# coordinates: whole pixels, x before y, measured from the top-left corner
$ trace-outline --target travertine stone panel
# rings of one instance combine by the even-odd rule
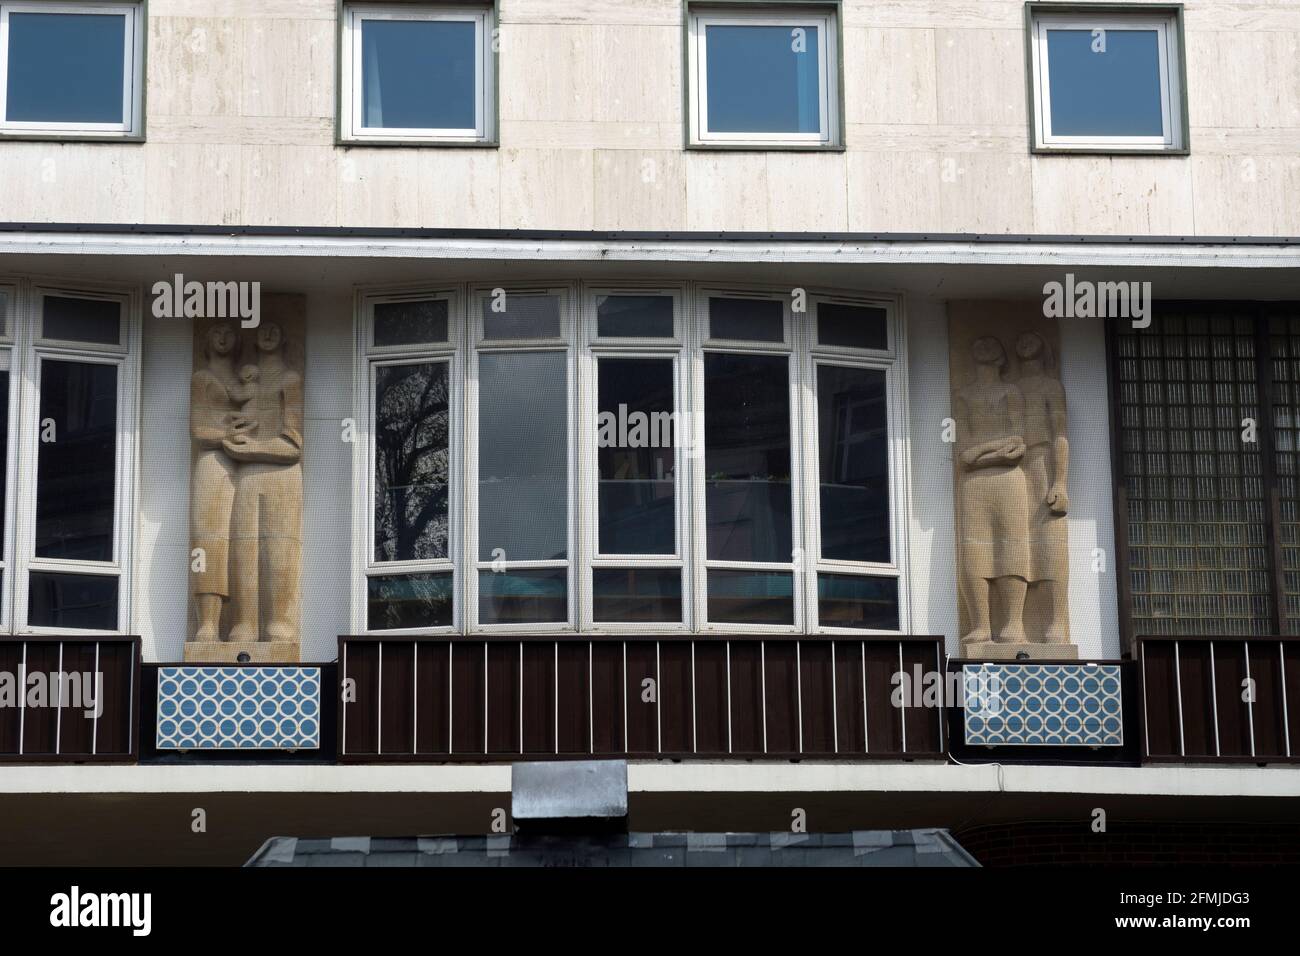
[[[293,295],[263,296],[258,327],[243,329],[237,319],[203,319],[195,321],[191,407],[191,629],[184,656],[193,661],[236,661],[241,652],[254,659],[298,660],[301,635],[302,462],[304,423],[303,401],[305,297]]]
[[[957,563],[963,655],[1008,658],[1022,651],[1039,658],[1077,656],[1069,635],[1067,526],[1069,449],[1066,431],[1066,398],[1057,372],[1060,339],[1056,321],[1043,317],[1040,302],[952,302],[949,307],[949,356],[952,402]]]

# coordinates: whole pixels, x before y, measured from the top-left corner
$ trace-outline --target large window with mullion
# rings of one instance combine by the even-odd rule
[[[30,289],[27,322],[16,323],[14,370],[20,375],[20,440],[25,459],[35,467],[19,469],[16,537],[19,557],[14,577],[15,628],[23,632],[46,633],[73,630],[112,633],[129,630],[134,444],[134,371],[131,354],[132,311],[129,296],[37,286]]]
[[[1114,327],[1111,336],[1114,420],[1120,446],[1113,452],[1117,484],[1117,533],[1126,546],[1121,553],[1122,626],[1127,636],[1263,636],[1300,631],[1300,556],[1296,440],[1300,409],[1300,310],[1295,304],[1209,303],[1158,304],[1149,328]]]
[[[367,478],[370,490],[363,583],[366,630],[380,632],[449,633],[459,627],[456,564],[460,509],[456,506],[461,467],[459,438],[461,385],[455,337],[460,323],[453,321],[457,295],[447,291],[368,297],[364,301],[363,346],[367,354],[365,386]]]
[[[583,627],[598,630],[681,629],[688,623],[690,611],[683,599],[687,540],[686,509],[682,500],[684,448],[680,323],[682,289],[621,287],[589,290],[584,300],[583,323],[586,428],[584,502],[592,502],[595,514],[584,523],[591,576],[585,594]]]
[[[898,631],[903,618],[899,534],[895,496],[905,485],[902,448],[895,449],[900,424],[893,417],[899,387],[887,302],[815,296],[811,300],[805,334],[808,345],[805,446],[816,496],[809,496],[808,547],[814,567],[806,582],[812,627],[820,631]]]
[[[470,296],[469,317],[476,343],[470,358],[469,399],[470,417],[469,434],[470,552],[474,555],[470,625],[480,630],[572,629],[575,621],[572,570],[576,536],[571,504],[573,499],[576,445],[572,416],[575,388],[572,300],[569,288],[476,288]]]
[[[801,536],[795,490],[798,486],[795,422],[797,407],[789,296],[759,295],[741,291],[703,289],[697,295],[695,332],[702,344],[694,365],[702,424],[703,449],[695,483],[697,525],[694,542],[699,556],[696,589],[701,629],[742,627],[757,631],[794,631],[802,616],[802,597],[794,582],[803,558],[796,545]]]

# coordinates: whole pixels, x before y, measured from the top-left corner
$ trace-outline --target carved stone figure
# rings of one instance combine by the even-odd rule
[[[1069,630],[1068,481],[1069,453],[1064,390],[1056,374],[1053,347],[1057,332],[1034,303],[965,302],[949,304],[950,368],[955,429],[954,464],[958,580],[962,653],[971,658],[1077,658]]]
[[[1005,620],[996,637],[999,643],[1024,643],[1024,607],[1030,573],[1030,558],[1027,480],[1020,464],[1026,452],[1024,398],[1018,386],[1001,380],[1007,359],[1002,344],[990,335],[975,340],[970,351],[975,363],[975,380],[956,391],[953,410],[957,427],[960,482],[961,540],[961,589],[971,626],[961,640],[965,645],[986,643],[993,639],[990,608],[991,588],[996,588],[1005,610]]]
[[[191,380],[191,432],[194,443],[191,496],[193,633],[186,645],[186,660],[219,662],[239,660],[294,661],[299,658],[302,513],[303,386],[300,355],[286,360],[286,337],[280,322],[264,318],[256,329],[244,330],[222,320],[199,332],[205,341],[201,363]],[[301,297],[269,297],[289,300],[287,309],[262,309],[293,319]],[[235,371],[240,357],[248,360]]]
[[[1067,487],[1069,452],[1066,430],[1066,406],[1064,390],[1060,382],[1046,371],[1052,364],[1049,346],[1037,332],[1027,331],[1018,336],[1016,351],[1021,363],[1020,389],[1024,398],[1025,414],[1024,435],[1026,450],[1022,465],[1027,479],[1030,510],[1030,550],[1029,583],[1043,587],[1050,606],[1050,617],[1042,641],[1053,644],[1068,644],[1068,548],[1066,515],[1069,507]]]

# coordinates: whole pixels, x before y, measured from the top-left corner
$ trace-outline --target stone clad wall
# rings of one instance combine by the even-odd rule
[[[0,143],[0,221],[643,230],[909,231],[1115,234],[1286,235],[1300,234],[1300,159],[1300,1],[1192,0],[1186,10],[1191,157],[1029,156],[1023,9],[1021,0],[846,0],[843,9],[846,152],[830,153],[683,151],[681,0],[501,0],[500,149],[334,147],[335,3],[331,0],[150,0],[148,29],[147,144]]]

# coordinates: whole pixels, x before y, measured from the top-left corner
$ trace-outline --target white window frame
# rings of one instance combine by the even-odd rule
[[[580,503],[576,494],[579,482],[576,321],[577,284],[509,284],[494,286],[472,285],[467,298],[467,322],[472,341],[467,351],[465,463],[466,537],[465,611],[467,632],[489,634],[574,633],[579,619],[579,592],[577,579],[581,573],[578,525]],[[479,457],[479,358],[484,353],[537,352],[561,352],[565,355],[567,439],[567,557],[562,560],[506,560],[498,565],[504,571],[566,568],[567,620],[532,624],[484,624],[479,621],[479,572],[494,570],[494,561],[479,559],[479,522],[478,493]],[[556,295],[559,299],[561,338],[485,340],[482,306],[501,290],[509,295]]]
[[[799,634],[894,635],[911,631],[910,601],[907,359],[902,297],[817,289],[806,290],[806,311],[796,313],[789,288],[714,283],[574,282],[569,283],[392,287],[357,291],[354,403],[360,430],[354,449],[353,632],[382,635],[548,635]],[[478,360],[486,352],[557,351],[566,353],[568,436],[568,560],[506,561],[507,570],[563,566],[567,571],[568,621],[540,624],[480,624],[478,618],[478,572],[492,569],[492,561],[478,560]],[[788,563],[707,560],[703,412],[704,356],[710,352],[785,356],[789,361],[793,552]],[[676,555],[599,555],[598,550],[596,415],[597,395],[596,363],[602,357],[671,359],[675,367],[675,409],[683,427],[676,458]],[[373,368],[381,365],[443,359],[452,362],[452,479],[450,561],[373,562]],[[886,373],[889,437],[891,561],[878,563],[821,559],[816,370],[822,364],[882,369]],[[456,585],[452,626],[368,631],[366,581],[369,576],[450,570]],[[683,589],[681,622],[595,622],[592,574],[598,568],[680,568]],[[791,573],[793,614],[791,626],[707,621],[707,573],[710,568]],[[820,626],[818,619],[817,573],[898,578],[899,631]],[[543,294],[560,296],[561,337],[484,341],[482,304],[501,288],[509,295]],[[379,302],[448,298],[448,342],[374,348],[372,307]],[[596,303],[602,295],[671,295],[674,299],[675,338],[599,338]],[[713,296],[783,302],[783,342],[708,339],[708,299]],[[816,310],[823,301],[884,309],[889,347],[883,351],[817,344]]]
[[[839,113],[839,61],[836,13],[828,9],[801,10],[784,8],[772,12],[744,10],[723,11],[714,8],[689,11],[688,38],[689,131],[691,145],[757,146],[836,146],[840,144]],[[708,26],[744,26],[817,27],[819,66],[819,128],[817,132],[802,133],[738,132],[710,132],[708,126],[707,81],[707,43],[703,42]]]
[[[695,559],[691,598],[694,608],[697,633],[794,634],[803,633],[807,604],[800,581],[806,561],[800,551],[804,547],[802,442],[800,438],[801,420],[801,369],[795,339],[795,324],[789,289],[764,288],[747,284],[742,286],[699,285],[693,293],[694,319],[688,332],[688,359],[690,371],[691,421],[697,426],[691,437],[695,464],[691,485],[692,514],[696,523],[691,543]],[[705,354],[722,353],[779,356],[787,357],[790,429],[792,553],[788,562],[714,560],[707,557],[706,464],[704,397],[705,393]],[[792,625],[716,622],[708,620],[708,571],[719,570],[790,573],[792,582]],[[782,302],[783,314],[783,342],[709,339],[709,301],[710,297],[743,298]]]
[[[810,556],[803,584],[808,610],[809,633],[844,634],[910,634],[910,603],[908,591],[908,516],[910,512],[910,486],[907,462],[910,442],[906,399],[907,393],[905,338],[900,332],[902,303],[898,297],[863,297],[835,294],[809,294],[807,348],[802,349],[803,453],[808,464],[807,473],[805,553]],[[889,462],[890,561],[873,562],[823,558],[821,549],[820,468],[820,423],[818,417],[817,374],[822,365],[877,370],[885,372]],[[818,577],[824,574],[898,579],[899,631],[847,628],[820,624]],[[825,302],[885,309],[889,349],[883,351],[839,346],[821,346],[817,341],[817,306]]]
[[[682,427],[687,418],[687,367],[682,336],[683,314],[688,298],[683,284],[647,286],[625,284],[604,286],[583,286],[579,366],[581,405],[579,420],[582,485],[579,503],[588,503],[589,512],[579,515],[582,532],[582,558],[580,574],[581,630],[595,634],[658,634],[690,632],[693,618],[690,596],[691,581],[690,460],[689,436]],[[597,434],[598,397],[598,361],[603,358],[671,360],[674,379],[674,499],[675,547],[673,555],[607,555],[599,552],[599,484]],[[596,622],[594,610],[594,571],[624,569],[676,570],[681,577],[681,620],[677,622]],[[673,338],[603,338],[598,335],[598,301],[608,295],[660,295],[673,299]]]
[[[371,141],[423,143],[484,143],[493,141],[495,133],[495,53],[493,46],[495,20],[492,6],[445,6],[434,3],[387,6],[345,3],[340,48],[341,61],[340,130],[344,141],[366,142]],[[362,25],[367,20],[469,22],[475,25],[475,124],[473,128],[364,127]]]
[[[136,137],[143,133],[144,59],[144,17],[141,4],[85,0],[81,2],[49,3],[0,3],[0,132],[12,134],[30,134],[41,135],[72,134],[110,139]],[[12,121],[8,119],[8,65],[10,18],[12,14],[125,15],[122,89],[123,121],[119,123],[65,122],[49,121]]]
[[[12,574],[6,575],[5,588],[13,610],[7,633],[36,635],[49,634],[107,635],[131,633],[133,618],[133,562],[137,496],[136,481],[139,423],[138,345],[141,332],[141,301],[138,290],[124,290],[94,284],[36,280],[20,284],[21,311],[15,312],[18,320],[12,323],[14,368],[11,372],[11,424],[10,466],[11,470],[9,508],[13,516],[6,515],[6,536],[12,535]],[[36,498],[41,424],[39,420],[40,374],[45,361],[109,364],[117,367],[116,443],[113,560],[106,562],[35,557]],[[113,577],[118,580],[118,618],[116,629],[86,629],[29,625],[29,579],[33,571]],[[42,304],[45,295],[118,301],[121,305],[121,344],[63,343],[39,338]],[[32,466],[12,471],[18,458]]]
[[[0,634],[12,632],[13,555],[17,510],[18,442],[10,439],[17,435],[20,420],[21,376],[15,360],[19,354],[15,339],[14,329],[19,325],[15,318],[20,307],[18,282],[0,282],[0,289],[7,297],[7,304],[0,328],[0,366],[9,374],[8,416],[0,425],[6,429],[2,437],[7,444],[6,469],[0,480],[5,484],[5,506],[0,528],[3,538],[0,545]]]
[[[464,450],[464,397],[463,296],[459,287],[358,293],[357,304],[361,320],[358,324],[355,407],[360,410],[354,453],[354,537],[359,538],[353,561],[353,616],[355,633],[383,636],[461,634],[463,621],[462,552]],[[374,554],[376,409],[375,404],[376,369],[387,366],[428,364],[441,361],[448,365],[449,401],[449,425],[448,556],[443,559],[377,561]],[[368,618],[368,579],[418,573],[451,573],[453,598],[452,623],[446,626],[370,630]],[[448,301],[448,337],[445,341],[386,346],[374,346],[374,308],[376,304],[434,300]]]
[[[1048,149],[1124,152],[1179,151],[1185,148],[1186,134],[1183,130],[1179,17],[1175,14],[1162,15],[1136,8],[1133,14],[1108,11],[1104,16],[1095,18],[1078,13],[1066,14],[1034,12],[1032,16],[1032,83],[1035,117],[1035,148]],[[1157,136],[1093,135],[1087,136],[1057,135],[1052,132],[1050,94],[1050,66],[1047,34],[1053,30],[1155,31],[1157,36],[1163,133]]]

